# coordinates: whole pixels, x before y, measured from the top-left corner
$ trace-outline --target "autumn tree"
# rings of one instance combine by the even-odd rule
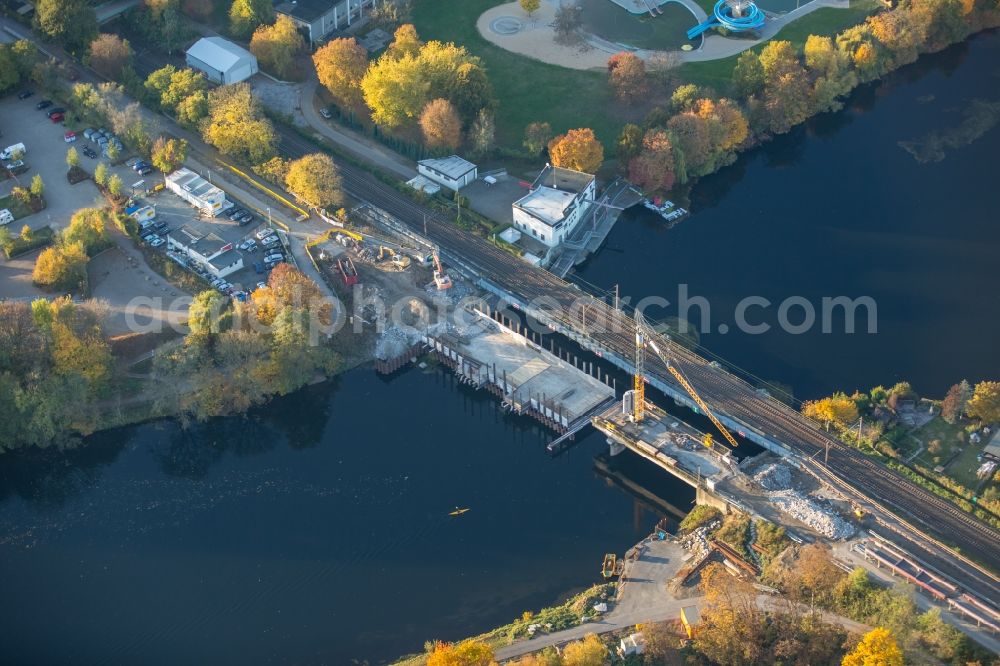
[[[60,238],[60,243],[67,246],[78,244],[88,256],[93,256],[98,252],[106,248],[110,243],[110,238],[108,234],[108,226],[107,211],[96,208],[83,208],[74,213],[67,228],[62,231]]]
[[[540,0],[519,0],[519,4],[521,8],[530,18],[534,12],[538,10],[540,6]]]
[[[425,69],[417,57],[409,54],[396,58],[389,57],[388,53],[370,65],[360,84],[364,100],[371,111],[371,119],[377,124],[392,128],[400,125],[406,120],[416,118],[425,105],[431,85],[425,76]]]
[[[766,662],[763,658],[763,635],[765,631],[765,615],[755,604],[756,591],[749,583],[731,576],[721,564],[711,563],[701,571],[701,587],[706,599],[706,607],[702,613],[702,620],[695,638],[695,648],[713,662],[735,666],[750,666]]]
[[[485,70],[477,61],[465,61],[462,54],[456,54],[457,58],[464,60],[456,66],[448,65],[452,70],[445,73],[443,82],[436,84],[432,80],[432,90],[439,88],[443,90],[446,97],[453,105],[465,124],[474,122],[479,112],[484,109],[492,111],[496,105],[493,89]],[[433,42],[427,46],[433,48]],[[424,52],[421,57],[427,57]]]
[[[188,147],[187,141],[180,139],[167,139],[161,136],[154,142],[150,158],[153,165],[164,174],[171,173],[180,167],[186,159]]]
[[[764,69],[757,54],[751,50],[745,50],[738,58],[733,71],[733,81],[739,94],[743,99],[758,93],[764,88]]]
[[[44,189],[44,183],[40,174],[35,174],[31,180],[30,191],[32,197],[37,198],[43,197]]]
[[[806,416],[827,424],[836,423],[842,426],[856,421],[859,415],[856,404],[846,394],[839,392],[830,397],[804,403],[802,407],[802,413]]]
[[[390,44],[387,50],[387,55],[395,59],[408,55],[414,57],[418,54],[423,44],[421,41],[415,28],[412,24],[403,24],[396,29],[394,33],[393,40]]]
[[[58,291],[76,291],[85,287],[87,279],[86,267],[88,259],[82,243],[73,243],[51,247],[44,249],[36,261],[32,276],[32,280],[36,285]]]
[[[953,424],[957,421],[964,412],[966,407],[967,398],[964,394],[961,384],[955,384],[950,387],[942,402],[941,409],[941,417],[947,422]]]
[[[229,27],[231,35],[239,39],[248,39],[259,26],[270,23],[274,16],[273,6],[271,0],[234,0],[229,11]]]
[[[92,5],[84,0],[39,0],[35,6],[35,24],[45,36],[72,51],[83,50],[98,32],[96,17]]]
[[[251,163],[259,163],[275,155],[278,137],[271,123],[264,115],[259,103],[253,95],[249,85],[245,82],[221,87],[208,92],[208,116],[202,131],[203,139],[227,155],[233,156]]]
[[[855,649],[846,655],[842,661],[842,666],[903,666],[904,661],[902,652],[888,629],[878,627],[865,634]]]
[[[80,163],[80,159],[79,154],[75,147],[71,146],[71,147],[67,149],[66,160],[67,166],[71,169],[78,168]]]
[[[682,112],[688,110],[692,107],[696,100],[703,96],[703,92],[700,87],[694,84],[686,84],[676,87],[671,96],[671,107],[674,112]]]
[[[344,199],[339,171],[333,161],[327,154],[313,153],[291,162],[289,166],[285,181],[287,188],[301,200],[316,208],[335,207],[341,205]]]
[[[101,75],[110,79],[117,79],[121,76],[123,68],[130,63],[132,56],[132,51],[128,41],[122,39],[116,35],[103,33],[91,42],[89,52],[89,62],[91,67]]]
[[[427,103],[420,117],[419,121],[424,140],[427,146],[432,149],[445,148],[452,150],[457,149],[461,142],[461,120],[451,103],[444,99],[436,99]]]
[[[228,319],[228,314],[227,310],[228,300],[224,295],[215,290],[205,290],[194,296],[188,309],[188,318],[187,323],[191,334],[195,336],[202,336],[221,333]]]
[[[566,645],[563,651],[562,662],[563,666],[604,666],[609,651],[597,635],[588,633],[583,640],[574,642]]]
[[[628,103],[633,103],[648,94],[649,88],[646,69],[644,61],[632,52],[621,52],[612,56],[608,61],[607,66],[610,86],[618,98]]]
[[[785,133],[793,126],[805,120],[809,116],[811,88],[807,75],[791,42],[780,40],[771,40],[762,50],[759,57],[764,73],[764,107],[767,113],[768,130],[774,133]]]
[[[124,184],[121,178],[118,174],[111,174],[107,181],[107,191],[114,197],[120,197],[123,190]]]
[[[660,190],[668,190],[674,185],[675,177],[675,165],[669,133],[664,130],[655,128],[646,132],[642,142],[642,148],[638,155],[632,158],[628,164],[628,179],[647,192],[652,192]]]
[[[595,137],[593,130],[586,128],[572,129],[565,134],[558,136],[549,143],[548,148],[553,165],[593,174],[600,168],[604,158],[603,146]]]
[[[472,153],[476,155],[484,155],[492,150],[495,142],[496,125],[494,116],[492,111],[484,108],[479,111],[475,120],[470,127],[468,133],[469,142]]]
[[[1000,421],[1000,382],[992,381],[984,381],[976,384],[972,397],[968,402],[966,411],[970,417],[977,418],[984,423],[992,423]]]
[[[553,138],[553,134],[551,126],[548,122],[532,122],[525,128],[523,146],[532,157],[540,155],[547,145],[549,141]]]
[[[627,165],[629,161],[641,152],[644,135],[641,127],[632,123],[628,123],[623,127],[616,144],[616,155],[621,162]]]
[[[108,176],[108,166],[103,162],[99,162],[96,166],[94,172],[93,179],[96,184],[101,187],[105,187]]]
[[[5,44],[0,43],[0,94],[4,93],[18,85],[21,81],[21,77],[16,67],[14,57],[9,47]]]
[[[193,129],[197,128],[202,120],[208,116],[209,110],[208,96],[206,91],[200,90],[181,100],[178,104],[176,110],[176,116],[179,123],[184,126]]]
[[[360,85],[368,66],[367,50],[353,38],[339,38],[330,41],[314,53],[312,58],[320,83],[342,104],[348,107],[354,107],[362,101],[362,95]]]
[[[188,16],[202,23],[206,22],[211,18],[215,8],[214,0],[182,0],[181,5],[181,10]]]
[[[288,16],[279,15],[273,25],[262,25],[255,30],[250,42],[250,50],[263,66],[282,78],[286,77],[291,73],[295,58],[305,50],[305,41],[294,23]]]
[[[179,106],[192,96],[207,89],[207,82],[202,72],[190,68],[178,69],[171,65],[167,65],[149,74],[144,84],[145,89],[154,100],[163,110],[180,115]]]
[[[567,46],[572,46],[581,42],[579,31],[583,24],[582,15],[582,8],[574,2],[559,3],[556,10],[552,26],[555,36],[556,43]]]
[[[456,644],[436,642],[427,657],[426,666],[494,666],[493,652],[488,645],[470,640]]]

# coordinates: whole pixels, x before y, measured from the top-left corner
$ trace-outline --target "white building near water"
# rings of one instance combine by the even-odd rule
[[[515,228],[551,248],[560,244],[584,218],[596,196],[596,176],[568,169],[547,165],[535,181],[529,193],[513,203],[513,219]]]
[[[225,192],[189,169],[181,168],[166,176],[166,188],[197,208],[209,215],[214,217],[232,205],[227,202]]]
[[[203,37],[196,42],[186,51],[186,61],[189,66],[205,73],[208,79],[218,84],[229,84],[241,82],[253,76],[258,70],[258,62],[253,54],[234,43],[219,37]]]
[[[418,173],[429,179],[456,192],[465,186],[475,181],[479,170],[476,165],[456,155],[443,158],[433,158],[418,161]]]

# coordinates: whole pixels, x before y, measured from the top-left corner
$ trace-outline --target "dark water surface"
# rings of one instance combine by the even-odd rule
[[[344,664],[363,657],[375,663],[421,647],[426,638],[453,639],[489,628],[594,582],[603,552],[623,552],[658,519],[593,470],[602,439],[592,433],[565,455],[551,460],[543,450],[550,437],[530,423],[506,417],[486,394],[474,394],[439,372],[411,370],[387,382],[363,368],[270,405],[245,419],[221,419],[186,431],[170,422],[123,429],[92,437],[78,452],[0,456],[0,647],[4,664],[184,663],[245,664],[257,663]],[[763,376],[793,384],[799,397],[908,378],[922,391],[941,392],[954,380],[1000,374],[997,181],[998,128],[936,163],[919,164],[896,144],[959,124],[963,105],[973,99],[1000,100],[1000,36],[994,33],[930,58],[855,96],[846,112],[823,117],[700,184],[693,193],[695,215],[670,231],[652,218],[632,214],[618,225],[606,249],[582,273],[588,280],[636,296],[662,293],[672,300],[678,281],[711,300],[714,324],[730,322],[737,299],[759,293],[777,302],[789,296],[870,295],[878,299],[878,335],[705,335],[707,347]],[[692,492],[624,455],[616,463],[641,484],[685,509]],[[459,519],[446,515],[456,505],[472,509]]]
[[[425,639],[461,637],[507,621],[596,581],[603,553],[624,551],[651,529],[658,517],[592,471],[602,440],[593,434],[563,456],[551,459],[543,447],[552,437],[525,420],[508,418],[488,395],[454,385],[450,374],[413,370],[386,382],[363,368],[274,403],[248,419],[221,419],[186,432],[171,422],[128,428],[90,438],[85,449],[67,454],[0,458],[0,585],[6,602],[0,606],[4,663],[217,663],[349,663],[354,657],[378,661],[421,649]],[[653,488],[687,508],[694,494],[682,484],[657,476]],[[456,505],[472,509],[460,518],[447,516]],[[646,464],[625,459],[623,467]]]
[[[961,125],[963,111],[974,99],[1000,103],[1000,32],[992,31],[902,69],[882,83],[859,90],[843,112],[826,115],[742,158],[737,164],[697,184],[692,194],[692,216],[671,229],[645,209],[632,209],[620,219],[604,247],[580,272],[584,279],[607,290],[618,282],[622,293],[637,299],[658,294],[677,304],[678,284],[687,283],[690,295],[707,297],[711,308],[711,332],[700,337],[702,346],[762,378],[790,384],[800,399],[907,379],[927,395],[942,396],[952,382],[1000,377],[1000,125],[969,145],[948,151],[943,161],[922,164],[897,144]],[[843,317],[832,317],[835,334],[785,334],[776,328],[778,304],[792,295],[805,297],[820,315],[822,297],[871,296],[877,304],[877,334],[867,335],[866,320],[859,318],[856,334],[844,334]],[[761,336],[734,332],[734,311],[741,298],[763,295],[775,305],[748,310],[748,321],[770,323],[773,330]],[[790,319],[799,324],[802,311],[793,309]],[[731,328],[727,334],[718,333],[720,323]]]

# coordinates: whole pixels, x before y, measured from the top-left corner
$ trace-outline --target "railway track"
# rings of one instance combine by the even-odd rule
[[[877,502],[921,523],[923,530],[941,540],[955,544],[965,554],[995,570],[1000,570],[1000,533],[957,507],[879,464],[825,432],[797,412],[767,396],[760,395],[754,387],[685,348],[673,345],[674,361],[714,409],[807,457],[820,455],[829,446],[828,473]],[[374,204],[420,233],[425,232],[440,248],[445,260],[459,266],[470,266],[493,284],[527,301],[544,297],[561,306],[561,313],[552,316],[562,324],[579,331],[587,325],[569,315],[589,295],[545,270],[534,268],[478,237],[463,231],[355,165],[340,163],[343,187],[351,197]],[[1000,604],[1000,582],[995,576],[964,564],[935,547],[926,547],[914,537],[908,546],[928,563],[967,587]],[[595,299],[588,302],[586,320],[610,322],[602,331],[583,330],[597,343],[628,359],[634,352],[634,335],[630,317]],[[285,128],[280,128],[282,154],[293,159],[316,150],[315,146]],[[648,373],[669,384],[676,385],[667,370],[650,363]]]

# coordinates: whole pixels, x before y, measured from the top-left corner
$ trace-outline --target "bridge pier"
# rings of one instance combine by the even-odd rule
[[[618,455],[625,451],[626,447],[622,444],[610,438],[605,438],[609,446],[609,454],[613,457]]]

